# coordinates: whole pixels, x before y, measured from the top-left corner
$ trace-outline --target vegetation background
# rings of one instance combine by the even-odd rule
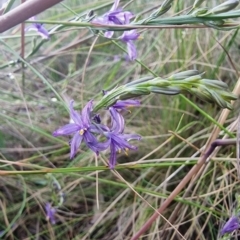
[[[17,171],[47,168],[85,167],[83,172],[65,172],[54,174],[30,174],[0,175],[0,239],[7,239],[125,239],[129,239],[140,228],[187,173],[196,162],[203,147],[213,131],[215,125],[206,118],[207,114],[217,120],[223,110],[213,104],[205,103],[191,95],[187,96],[204,111],[205,115],[199,113],[180,96],[149,95],[141,98],[141,106],[126,114],[128,132],[134,132],[142,135],[142,141],[138,143],[138,152],[130,151],[127,157],[124,153],[118,155],[118,164],[126,164],[139,163],[129,168],[125,167],[116,171],[102,170],[96,166],[104,166],[108,160],[108,153],[101,154],[97,160],[92,152],[82,146],[74,160],[69,160],[68,138],[52,138],[52,132],[69,121],[69,116],[64,104],[56,97],[57,93],[68,103],[71,98],[75,100],[76,108],[80,109],[89,100],[101,97],[102,89],[106,90],[149,74],[139,63],[126,61],[124,52],[107,39],[95,35],[88,29],[73,27],[63,28],[51,35],[50,40],[46,41],[32,31],[25,32],[24,52],[27,65],[17,60],[22,50],[20,25],[0,35],[1,47],[0,66],[0,169]],[[235,147],[222,147],[206,166],[192,186],[185,189],[164,213],[164,217],[159,217],[142,239],[217,239],[222,224],[232,213],[236,194],[240,194],[235,159]],[[136,42],[139,60],[160,76],[169,76],[174,73],[190,69],[197,69],[209,79],[221,79],[233,89],[238,81],[240,42],[238,30],[221,31],[205,28],[207,29],[149,29],[141,32],[141,39]],[[112,1],[66,0],[37,16],[38,20],[68,20],[87,11],[92,10],[99,15],[111,9]],[[127,10],[147,16],[151,9],[159,5],[159,1],[146,1],[142,0],[128,1],[121,0],[121,6],[127,5]],[[177,0],[166,15],[172,16],[179,13],[188,11],[193,1]],[[53,225],[46,219],[45,205],[48,201],[58,206],[56,217],[57,224]],[[223,126],[233,132],[235,110],[228,117]],[[205,2],[212,7],[224,1],[219,0]],[[54,26],[44,25],[49,30]],[[16,0],[15,5],[22,4]],[[220,133],[220,139],[225,135]]]

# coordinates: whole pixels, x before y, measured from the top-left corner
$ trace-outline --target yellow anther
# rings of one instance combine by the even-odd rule
[[[128,153],[129,149],[127,148],[125,148],[125,151],[124,151],[127,156],[128,156]]]
[[[83,135],[86,129],[81,129],[79,132],[80,135]]]

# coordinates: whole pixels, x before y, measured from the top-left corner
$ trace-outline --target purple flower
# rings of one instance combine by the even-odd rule
[[[124,32],[120,38],[121,40],[127,44],[128,55],[130,60],[132,61],[136,59],[137,57],[137,53],[136,48],[133,41],[138,39],[138,38],[140,34],[135,30],[131,30],[127,31],[124,31]]]
[[[47,30],[43,27],[43,24],[39,23],[33,23],[31,27],[26,28],[27,32],[28,31],[34,30],[32,31],[37,31],[38,34],[44,39],[49,39],[49,34]],[[31,17],[30,20],[35,21],[36,19],[35,17]]]
[[[47,219],[48,220],[54,225],[56,222],[55,217],[56,209],[54,207],[53,208],[49,202],[47,204],[46,202],[45,208]]]
[[[105,25],[122,25],[129,24],[130,20],[134,15],[131,12],[127,11],[122,11],[122,9],[117,9],[119,4],[120,0],[115,0],[113,5],[111,9],[106,13],[102,16],[97,18],[92,21],[94,23]],[[114,32],[115,31],[106,31],[104,35],[105,37],[110,38],[113,36]]]
[[[240,225],[240,223],[238,217],[234,216],[230,217],[228,221],[225,224],[221,230],[220,234],[223,235],[227,233],[230,233],[234,231],[235,230],[239,229]]]
[[[127,108],[134,106],[139,106],[140,104],[141,103],[137,100],[118,100],[113,106],[109,107],[109,111],[111,115],[112,121],[112,131],[118,132],[119,133],[123,133],[124,129],[124,120],[123,116],[118,112],[121,110],[127,110]]]
[[[129,144],[128,141],[133,140],[131,139],[140,140],[141,138],[141,136],[136,134],[122,134],[115,131],[108,131],[110,132],[105,132],[105,136],[110,140],[110,154],[109,165],[110,169],[114,169],[114,168],[116,164],[116,158],[117,152],[121,152],[121,150],[123,150],[126,154],[129,149],[136,150],[137,148],[138,147]]]
[[[74,134],[72,139],[70,143],[71,149],[70,156],[71,160],[75,155],[82,141],[83,140],[89,148],[97,154],[101,151],[105,150],[108,147],[106,143],[99,143],[93,133],[98,133],[99,131],[96,127],[96,126],[92,124],[91,119],[91,113],[92,109],[93,101],[89,101],[85,107],[83,109],[81,115],[74,110],[73,107],[73,101],[71,101],[70,104],[70,116],[73,123],[69,123],[53,132],[53,136],[70,135]]]
[[[121,115],[119,111],[121,110],[125,110],[129,107],[134,106],[139,106],[140,102],[136,100],[118,100],[113,106],[109,107],[109,111],[111,116],[112,122],[111,130],[107,131],[106,130],[104,134],[107,138],[110,146],[110,156],[109,165],[110,169],[114,169],[114,168],[116,164],[116,158],[117,152],[121,152],[123,150],[126,154],[129,149],[135,150],[138,148],[130,144],[127,142],[133,139],[138,140],[142,139],[140,135],[132,134],[123,134],[125,124],[123,116]],[[105,95],[108,92],[104,92]]]

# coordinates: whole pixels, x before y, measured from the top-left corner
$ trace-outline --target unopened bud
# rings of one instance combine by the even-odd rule
[[[239,1],[237,0],[229,0],[225,2],[211,9],[210,9],[208,13],[213,14],[217,14],[227,12],[235,8],[236,8],[236,7],[239,3]]]
[[[195,70],[187,70],[189,71],[185,71],[171,75],[168,79],[171,80],[180,80],[185,79],[192,76],[198,75],[200,74],[199,71]]]
[[[180,93],[181,91],[179,87],[172,86],[166,87],[158,87],[152,86],[154,87],[149,87],[149,90],[153,93],[168,95],[175,95]]]
[[[218,80],[202,79],[200,82],[204,85],[206,86],[215,89],[213,88],[222,89],[227,89],[228,87],[228,85],[224,82]]]

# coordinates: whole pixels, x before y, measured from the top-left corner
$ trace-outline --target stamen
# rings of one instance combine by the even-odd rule
[[[86,130],[86,127],[85,129],[81,129],[79,132],[80,135],[82,136]]]

